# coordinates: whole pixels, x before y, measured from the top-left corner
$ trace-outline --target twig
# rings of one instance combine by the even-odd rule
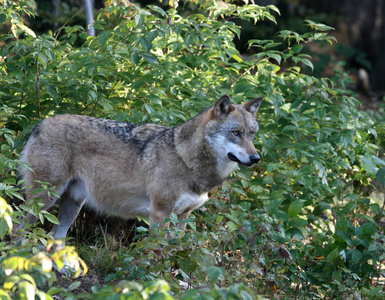
[[[263,61],[268,59],[268,57],[266,57],[264,58],[259,60],[251,66],[245,71],[237,78],[232,82],[229,88],[232,88],[235,83],[246,74],[253,68],[257,65]]]
[[[245,71],[233,82],[231,84],[229,88],[232,88],[235,83],[246,74],[253,68],[258,64],[263,61],[269,59],[269,57],[264,57],[266,58],[261,59],[254,64]],[[288,47],[288,48],[282,51],[282,53],[284,53],[290,50],[293,47]],[[298,43],[299,45],[303,45],[309,43],[309,41],[303,41],[302,43]]]
[[[62,25],[58,31],[55,38],[55,41],[57,41],[57,39],[61,32],[64,27],[75,17],[83,11],[81,10],[80,10],[75,14]]]
[[[95,103],[91,113],[91,116],[95,115],[94,114],[94,112],[99,101],[109,82],[110,81],[107,81],[104,86],[100,93],[99,92],[99,96]],[[116,79],[115,83],[110,93],[113,91],[118,81],[118,79]],[[116,49],[117,45],[121,42],[119,39],[118,43],[116,43],[112,50]],[[118,69],[116,69],[115,72],[112,77],[115,77],[118,71]]]
[[[99,96],[98,98],[94,104],[91,114],[91,118],[93,116],[97,105],[101,98],[101,97],[105,90],[109,82],[108,80],[103,87],[100,93],[99,92]],[[113,87],[112,89],[113,91],[118,81],[118,78],[115,82],[114,86]],[[113,77],[115,77],[118,71],[116,70],[114,74],[113,73]]]
[[[385,206],[385,192],[384,195],[384,200],[381,211],[379,215],[378,224],[380,227],[380,221],[381,223],[382,216]]]
[[[102,233],[105,245],[105,248],[108,250],[109,249],[106,235],[107,227],[107,223],[106,225],[106,229],[105,231],[100,223],[99,224],[100,228]]]
[[[101,97],[101,96],[106,88],[108,83],[108,80],[103,87],[100,93],[99,92],[99,96],[98,98],[94,104],[91,114],[91,118],[93,116],[97,105]]]
[[[22,92],[21,95],[21,97],[19,105],[19,113],[21,110],[22,106],[24,102],[24,92]],[[24,84],[26,84],[26,73],[25,69],[21,69],[23,70],[24,80]]]
[[[40,95],[39,91],[40,87],[40,80],[39,76],[38,61],[36,57],[36,76],[37,74],[36,83],[36,88],[37,98],[38,114],[39,119],[41,119],[41,114],[40,99]]]

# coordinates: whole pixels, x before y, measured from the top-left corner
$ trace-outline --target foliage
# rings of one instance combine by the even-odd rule
[[[256,143],[263,157],[259,165],[250,170],[240,169],[228,183],[214,193],[205,210],[197,211],[188,221],[188,228],[184,233],[173,227],[147,237],[148,229],[138,227],[138,240],[119,254],[120,266],[106,277],[108,285],[92,288],[92,297],[159,297],[172,299],[171,293],[183,299],[250,299],[259,295],[275,298],[285,295],[302,299],[317,298],[343,298],[351,292],[374,299],[383,297],[379,283],[384,255],[384,236],[380,224],[384,208],[372,200],[373,182],[377,179],[379,190],[384,183],[384,161],[379,157],[383,150],[384,122],[358,110],[359,102],[345,86],[349,79],[340,65],[335,67],[335,79],[315,78],[308,73],[313,67],[311,57],[304,53],[307,44],[319,41],[334,42],[326,32],[332,28],[309,20],[304,23],[309,32],[301,34],[288,30],[279,31],[273,40],[249,40],[248,46],[256,49],[257,53],[246,61],[233,45],[233,38],[240,34],[240,28],[232,20],[238,18],[248,22],[277,21],[271,12],[278,11],[274,6],[236,5],[228,3],[207,2],[201,6],[202,12],[183,18],[175,8],[166,11],[154,5],[144,9],[131,5],[109,5],[97,15],[94,26],[99,31],[95,38],[89,37],[82,26],[64,26],[53,35],[37,35],[23,24],[21,15],[29,13],[22,4],[6,1],[0,12],[0,22],[10,31],[1,36],[0,79],[0,96],[1,121],[5,126],[1,130],[1,171],[0,196],[8,198],[21,197],[16,182],[17,155],[26,136],[40,119],[63,113],[76,113],[133,122],[153,122],[173,126],[193,116],[224,94],[229,94],[237,104],[261,95],[264,99],[259,113],[260,133]],[[12,274],[11,279],[4,278],[2,293],[10,296],[36,293],[40,298],[57,293],[71,295],[72,289],[51,288],[56,278],[50,268],[41,267],[46,260],[60,266],[64,252],[48,253],[52,243],[40,229],[36,229],[26,236],[30,244],[11,246],[2,241],[1,272]],[[0,236],[4,236],[11,226],[9,206],[2,202]],[[41,220],[56,221],[51,215],[44,212]],[[74,249],[66,247],[67,257]],[[49,286],[47,293],[42,288],[44,283]],[[37,204],[35,213],[41,213]]]

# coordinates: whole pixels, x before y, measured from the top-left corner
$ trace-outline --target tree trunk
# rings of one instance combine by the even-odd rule
[[[95,30],[93,26],[93,5],[92,0],[84,0],[85,14],[86,15],[87,31],[90,36],[95,36]]]

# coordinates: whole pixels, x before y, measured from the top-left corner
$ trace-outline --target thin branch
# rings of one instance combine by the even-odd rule
[[[83,11],[81,10],[80,10],[75,14],[62,25],[58,31],[55,38],[55,41],[57,41],[57,39],[61,32],[64,27],[75,17]]]
[[[245,71],[237,78],[232,82],[229,88],[232,88],[235,83],[246,74],[257,65],[263,61],[268,59],[268,57],[266,57],[264,58],[259,60],[251,66]]]
[[[39,119],[41,119],[41,114],[40,97],[40,90],[39,92],[40,86],[40,79],[39,74],[38,61],[36,57],[36,60],[36,91],[37,97],[38,115]]]
[[[21,94],[21,97],[19,105],[19,112],[21,111],[23,103],[24,103],[24,90]],[[23,71],[24,82],[23,83],[24,87],[26,84],[26,73],[25,69],[22,69]]]
[[[91,114],[91,118],[93,116],[97,105],[101,97],[107,86],[108,82],[108,80],[103,87],[100,93],[99,92],[99,96],[98,98],[94,104]]]
[[[99,96],[95,103],[94,104],[91,114],[91,116],[93,116],[95,111],[96,107],[100,100],[102,95],[104,92],[109,82],[108,80],[103,87],[103,88],[99,94]],[[114,86],[113,87],[112,89],[113,91],[118,81],[118,78],[115,82]],[[115,77],[118,71],[116,70],[113,76],[114,77]]]
[[[253,68],[258,64],[263,61],[266,60],[271,59],[268,57],[264,57],[266,58],[261,59],[254,64],[245,71],[233,82],[231,84],[229,88],[232,88],[235,83],[246,74]],[[311,41],[304,41],[297,44],[302,45],[309,43]],[[288,48],[282,51],[282,53],[284,53],[290,50],[292,47],[289,46]]]
[[[379,215],[378,224],[380,227],[380,224],[384,210],[385,206],[385,192],[384,194],[384,200],[381,211]]]

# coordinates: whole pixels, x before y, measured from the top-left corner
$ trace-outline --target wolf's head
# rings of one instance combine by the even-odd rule
[[[249,167],[258,162],[260,158],[253,144],[253,139],[256,133],[260,129],[256,120],[256,115],[263,98],[258,98],[241,105],[236,105],[232,104],[229,97],[225,95],[219,99],[211,109],[211,119],[206,125],[205,135],[207,140],[216,154],[218,159],[218,168],[222,174],[226,176],[232,171],[237,164],[244,166]]]

